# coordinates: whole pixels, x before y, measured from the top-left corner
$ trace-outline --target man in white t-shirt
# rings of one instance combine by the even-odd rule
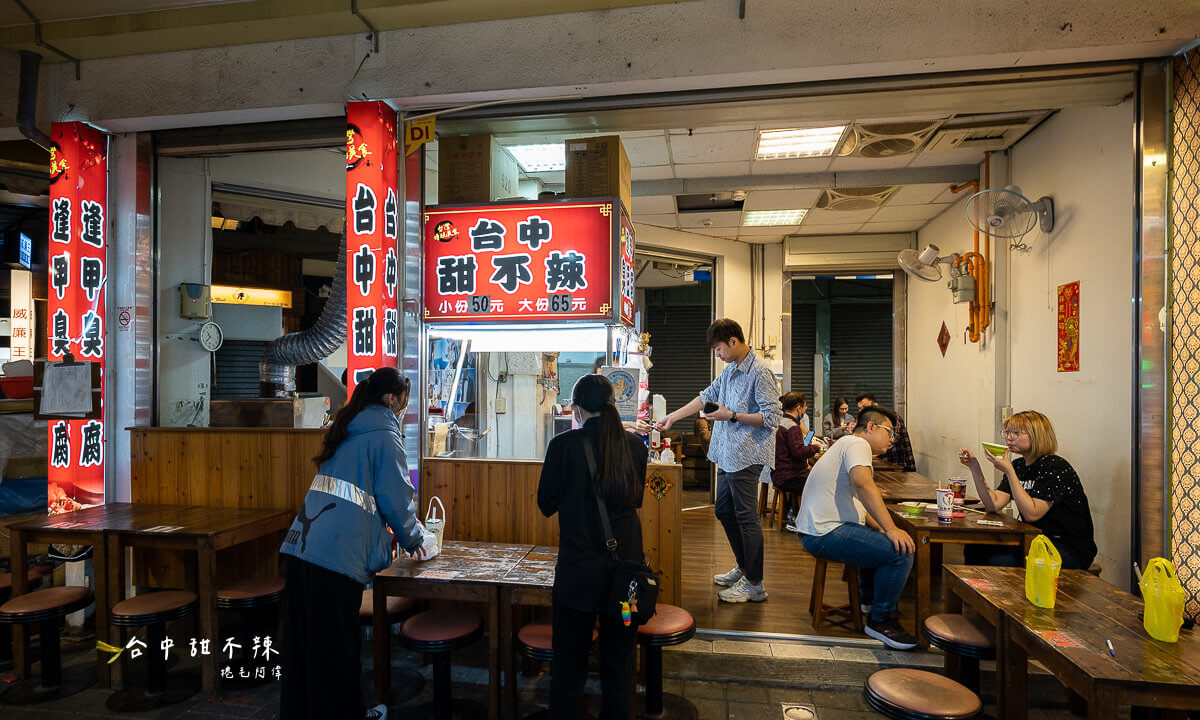
[[[858,566],[860,574],[860,587],[863,603],[872,603],[864,632],[894,649],[913,649],[917,644],[917,638],[903,629],[896,619],[897,603],[912,566],[915,544],[910,536],[895,526],[873,479],[872,458],[886,452],[894,441],[895,413],[879,406],[867,406],[858,415],[854,432],[837,440],[812,467],[804,489],[796,525],[803,547],[815,557]],[[857,506],[856,499],[879,529],[867,528]]]

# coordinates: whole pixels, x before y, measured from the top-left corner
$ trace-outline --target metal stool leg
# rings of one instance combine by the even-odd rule
[[[42,621],[40,635],[41,657],[41,683],[44,688],[56,688],[62,684],[62,671],[60,645],[60,632],[63,621],[59,618]]]
[[[451,720],[451,671],[450,652],[439,652],[434,654],[433,662],[434,688],[434,717],[438,720]]]
[[[655,646],[645,647],[644,661],[646,677],[646,714],[651,715],[660,715],[663,709],[662,672],[662,648]]]
[[[162,642],[165,638],[165,626],[161,623],[156,623],[147,626],[147,695],[157,695],[162,693],[165,687],[165,679],[166,671],[165,660],[160,655]]]

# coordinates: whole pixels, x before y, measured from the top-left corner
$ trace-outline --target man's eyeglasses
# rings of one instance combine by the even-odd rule
[[[876,424],[876,427],[887,431],[891,440],[895,441],[895,429],[891,426],[885,426],[880,424]]]

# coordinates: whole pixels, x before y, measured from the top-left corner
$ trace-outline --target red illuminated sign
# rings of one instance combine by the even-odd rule
[[[400,269],[397,241],[400,233],[400,212],[397,188],[397,113],[385,103],[375,101],[347,103],[346,190],[347,353],[347,382],[350,393],[358,380],[382,366],[398,366],[399,318],[398,276]]]
[[[49,245],[48,307],[48,360],[61,360],[68,351],[77,359],[104,364],[106,252],[108,224],[107,191],[107,135],[81,122],[52,124]],[[48,421],[48,508],[51,513],[104,503],[104,427],[102,419]],[[22,348],[14,346],[14,361]]]
[[[622,304],[618,276],[621,225],[619,203],[611,199],[435,207],[424,213],[424,320],[430,322],[614,321]],[[632,265],[632,230],[630,226],[629,256]],[[628,313],[632,321],[632,293]]]
[[[634,326],[635,298],[635,282],[636,278],[634,262],[635,247],[633,226],[627,214],[622,210],[621,214],[620,235],[620,250],[619,254],[620,262],[620,320],[624,325]]]

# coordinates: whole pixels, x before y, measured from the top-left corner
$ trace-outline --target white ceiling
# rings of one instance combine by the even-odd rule
[[[769,160],[755,160],[759,131],[789,126],[776,123],[765,126],[749,125],[618,132],[631,163],[634,192],[631,211],[635,222],[755,243],[779,243],[788,235],[818,235],[908,232],[918,230],[963,196],[951,193],[949,183],[904,184],[879,208],[861,211],[842,211],[813,209],[823,190],[811,187],[758,188],[753,181],[755,177],[877,170],[974,165],[983,162],[983,150],[920,152],[883,159],[832,156],[817,158]],[[742,211],[677,212],[675,195],[639,194],[639,182],[697,178],[731,179],[725,193],[744,188],[747,192]],[[807,215],[799,225],[758,227],[744,225],[746,211],[808,209]],[[590,134],[570,133],[497,135],[500,145],[558,143]],[[522,173],[523,178],[537,178],[547,190],[564,191],[564,172]],[[942,118],[866,118],[857,122],[868,123],[946,119]],[[854,118],[832,118],[824,125],[841,125],[855,122]],[[436,149],[429,158],[436,167]],[[820,126],[810,120],[801,126]],[[747,179],[740,188],[736,179]]]

